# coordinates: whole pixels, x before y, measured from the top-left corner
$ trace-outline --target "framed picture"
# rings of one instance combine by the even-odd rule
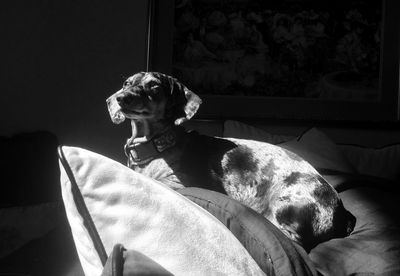
[[[259,118],[334,121],[397,121],[399,117],[399,69],[400,1],[392,0],[363,1],[357,0],[290,0],[276,1],[254,0],[149,0],[149,30],[148,69],[173,75],[202,98],[203,102],[199,116],[203,118]]]

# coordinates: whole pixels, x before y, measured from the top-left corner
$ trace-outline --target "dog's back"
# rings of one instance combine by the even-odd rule
[[[306,248],[310,248],[321,242],[334,237],[342,237],[348,235],[354,227],[355,217],[345,210],[338,194],[332,186],[306,161],[296,154],[273,144],[248,140],[236,139],[226,139],[237,146],[229,151],[223,156],[222,162],[223,176],[222,183],[227,194],[265,216],[288,236],[300,243]]]
[[[250,207],[264,216],[282,230],[285,234],[306,247],[312,247],[319,242],[334,237],[347,235],[354,225],[354,217],[345,210],[337,193],[310,164],[296,154],[275,145],[249,140],[220,138],[201,135],[196,132],[190,132],[183,135],[175,147],[160,154],[160,156],[142,168],[138,167],[133,168],[175,189],[186,187],[199,187],[224,193]]]

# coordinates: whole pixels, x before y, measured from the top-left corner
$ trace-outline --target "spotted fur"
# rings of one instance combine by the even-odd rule
[[[188,133],[178,126],[183,121],[190,119],[196,112],[201,102],[197,96],[174,78],[158,73],[151,72],[147,73],[142,72],[131,77],[125,82],[123,88],[107,100],[111,117],[115,123],[119,123],[121,118],[131,119],[132,129],[132,136],[127,143],[139,144],[148,142],[167,129],[173,129],[177,134],[176,146],[161,152],[147,163],[132,165],[133,169],[156,179],[175,189],[194,186],[213,190],[224,193],[248,206],[263,215],[291,239],[309,249],[319,243],[335,237],[342,237],[350,233],[354,227],[355,219],[343,206],[338,194],[330,184],[307,162],[293,152],[271,144],[248,140],[209,137],[192,132]]]

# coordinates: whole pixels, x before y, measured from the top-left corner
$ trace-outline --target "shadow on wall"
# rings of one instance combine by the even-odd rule
[[[145,68],[145,1],[126,1],[122,2],[102,1],[52,1],[48,0],[30,1],[18,1],[8,1],[2,5],[0,20],[3,27],[2,35],[2,63],[4,70],[1,75],[2,81],[2,107],[0,111],[0,135],[9,135],[25,131],[44,130],[54,132],[62,143],[81,146],[95,150],[117,159],[121,157],[123,144],[129,133],[129,126],[114,126],[108,118],[105,100],[108,96],[120,87],[126,76]]]

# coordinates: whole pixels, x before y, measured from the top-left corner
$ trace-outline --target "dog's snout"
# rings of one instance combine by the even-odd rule
[[[129,94],[122,94],[116,97],[116,99],[117,103],[122,107],[130,105],[132,102],[134,97],[133,97]]]
[[[124,96],[122,95],[118,96],[117,95],[116,99],[118,103],[119,104],[123,103],[124,99]]]

